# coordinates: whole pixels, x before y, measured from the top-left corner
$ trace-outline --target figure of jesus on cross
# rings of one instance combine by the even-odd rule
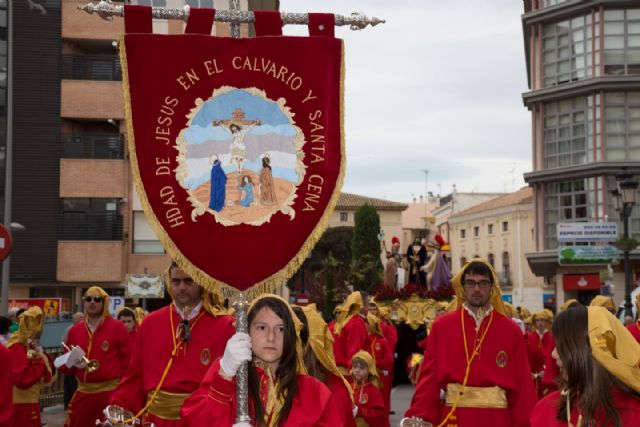
[[[244,142],[245,135],[256,125],[261,125],[261,120],[244,120],[245,113],[240,108],[236,108],[232,114],[233,118],[228,120],[216,120],[212,122],[212,126],[220,126],[231,133],[232,139],[231,148],[231,163],[235,165],[239,176],[242,175],[243,165],[246,155],[246,146]]]

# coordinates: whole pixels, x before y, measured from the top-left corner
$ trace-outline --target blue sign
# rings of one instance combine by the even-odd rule
[[[511,304],[513,304],[513,296],[508,294],[502,294],[502,300],[507,302]]]

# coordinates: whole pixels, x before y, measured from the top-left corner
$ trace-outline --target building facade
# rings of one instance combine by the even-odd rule
[[[118,42],[125,23],[118,17],[109,22],[77,10],[86,0],[39,1],[47,12],[46,16],[33,13],[25,2],[14,2],[14,72],[13,199],[12,220],[24,225],[26,230],[15,236],[10,269],[10,298],[63,297],[77,304],[82,290],[94,285],[100,285],[113,295],[124,296],[124,281],[128,274],[161,274],[170,261],[146,220],[132,181],[125,139],[126,127],[123,100],[122,75],[118,53]],[[176,8],[185,6],[229,9],[229,0],[133,0],[131,4]],[[180,21],[153,20],[154,33],[178,34],[183,32],[185,24]],[[240,0],[242,10],[279,10],[278,0]],[[213,35],[230,36],[230,25],[215,23]],[[242,24],[242,37],[253,35],[253,28]],[[4,10],[6,3],[0,0],[0,29]]]
[[[523,96],[524,104],[531,111],[533,170],[525,175],[525,181],[533,188],[535,219],[535,248],[526,256],[534,273],[556,289],[558,305],[568,298],[577,298],[586,304],[599,291],[600,283],[598,273],[607,266],[566,267],[558,264],[557,224],[569,222],[618,222],[622,228],[611,191],[616,188],[616,175],[625,170],[636,176],[640,173],[640,3],[632,0],[525,0],[522,18],[529,89]],[[614,266],[615,299],[620,302],[625,294],[622,265]],[[635,207],[630,220],[630,234],[636,238],[640,237],[640,209]],[[631,267],[638,271],[640,253],[631,253]]]
[[[450,244],[453,271],[457,271],[470,259],[479,257],[487,259],[497,272],[504,299],[518,306],[524,306],[532,310],[540,310],[554,290],[544,289],[544,280],[535,276],[527,264],[525,253],[532,251],[535,247],[534,226],[533,193],[531,188],[525,187],[518,191],[500,196],[457,213],[450,216],[449,221],[451,239]]]

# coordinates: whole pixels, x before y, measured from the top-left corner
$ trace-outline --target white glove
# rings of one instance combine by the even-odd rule
[[[224,354],[220,362],[220,368],[227,377],[234,377],[238,369],[243,362],[249,362],[252,358],[251,343],[250,336],[246,333],[236,332],[227,342],[224,352]]]
[[[69,368],[73,366],[82,369],[86,368],[86,364],[83,359],[85,353],[81,347],[75,346],[69,353],[69,357],[66,363]]]
[[[358,410],[359,409],[358,406],[354,405],[352,410],[353,414],[354,419],[357,416]]]
[[[235,423],[231,426],[234,427],[252,427],[251,424],[244,422],[238,422],[240,423]]]

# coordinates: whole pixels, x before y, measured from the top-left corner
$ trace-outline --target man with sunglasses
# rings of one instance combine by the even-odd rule
[[[524,337],[518,327],[510,318],[506,317],[496,273],[486,260],[477,257],[464,266],[451,280],[456,294],[457,309],[440,317],[434,321],[425,353],[420,376],[411,405],[401,423],[403,427],[457,426],[494,427],[529,427],[529,416],[537,400],[534,386],[531,376]]]
[[[236,333],[232,318],[224,309],[222,297],[203,288],[175,263],[171,264],[167,274],[168,289],[173,301],[170,305],[153,312],[146,316],[140,326],[138,336],[133,349],[130,365],[121,385],[112,397],[111,404],[125,409],[146,421],[155,423],[156,427],[187,427],[180,418],[180,408],[184,400],[198,388],[211,363],[223,355],[227,340]]]
[[[84,320],[75,325],[69,330],[65,344],[70,348],[80,347],[85,354],[85,358],[79,360],[70,368],[64,365],[59,369],[66,374],[72,374],[76,376],[78,383],[78,387],[68,406],[67,419],[64,427],[84,427],[95,424],[95,420],[101,418],[102,410],[108,403],[111,395],[118,386],[121,378],[125,372],[130,354],[129,334],[123,324],[117,320],[112,318],[108,310],[109,296],[103,289],[97,286],[93,286],[87,290],[83,297],[84,305]],[[91,366],[87,365],[86,360],[92,361]]]

